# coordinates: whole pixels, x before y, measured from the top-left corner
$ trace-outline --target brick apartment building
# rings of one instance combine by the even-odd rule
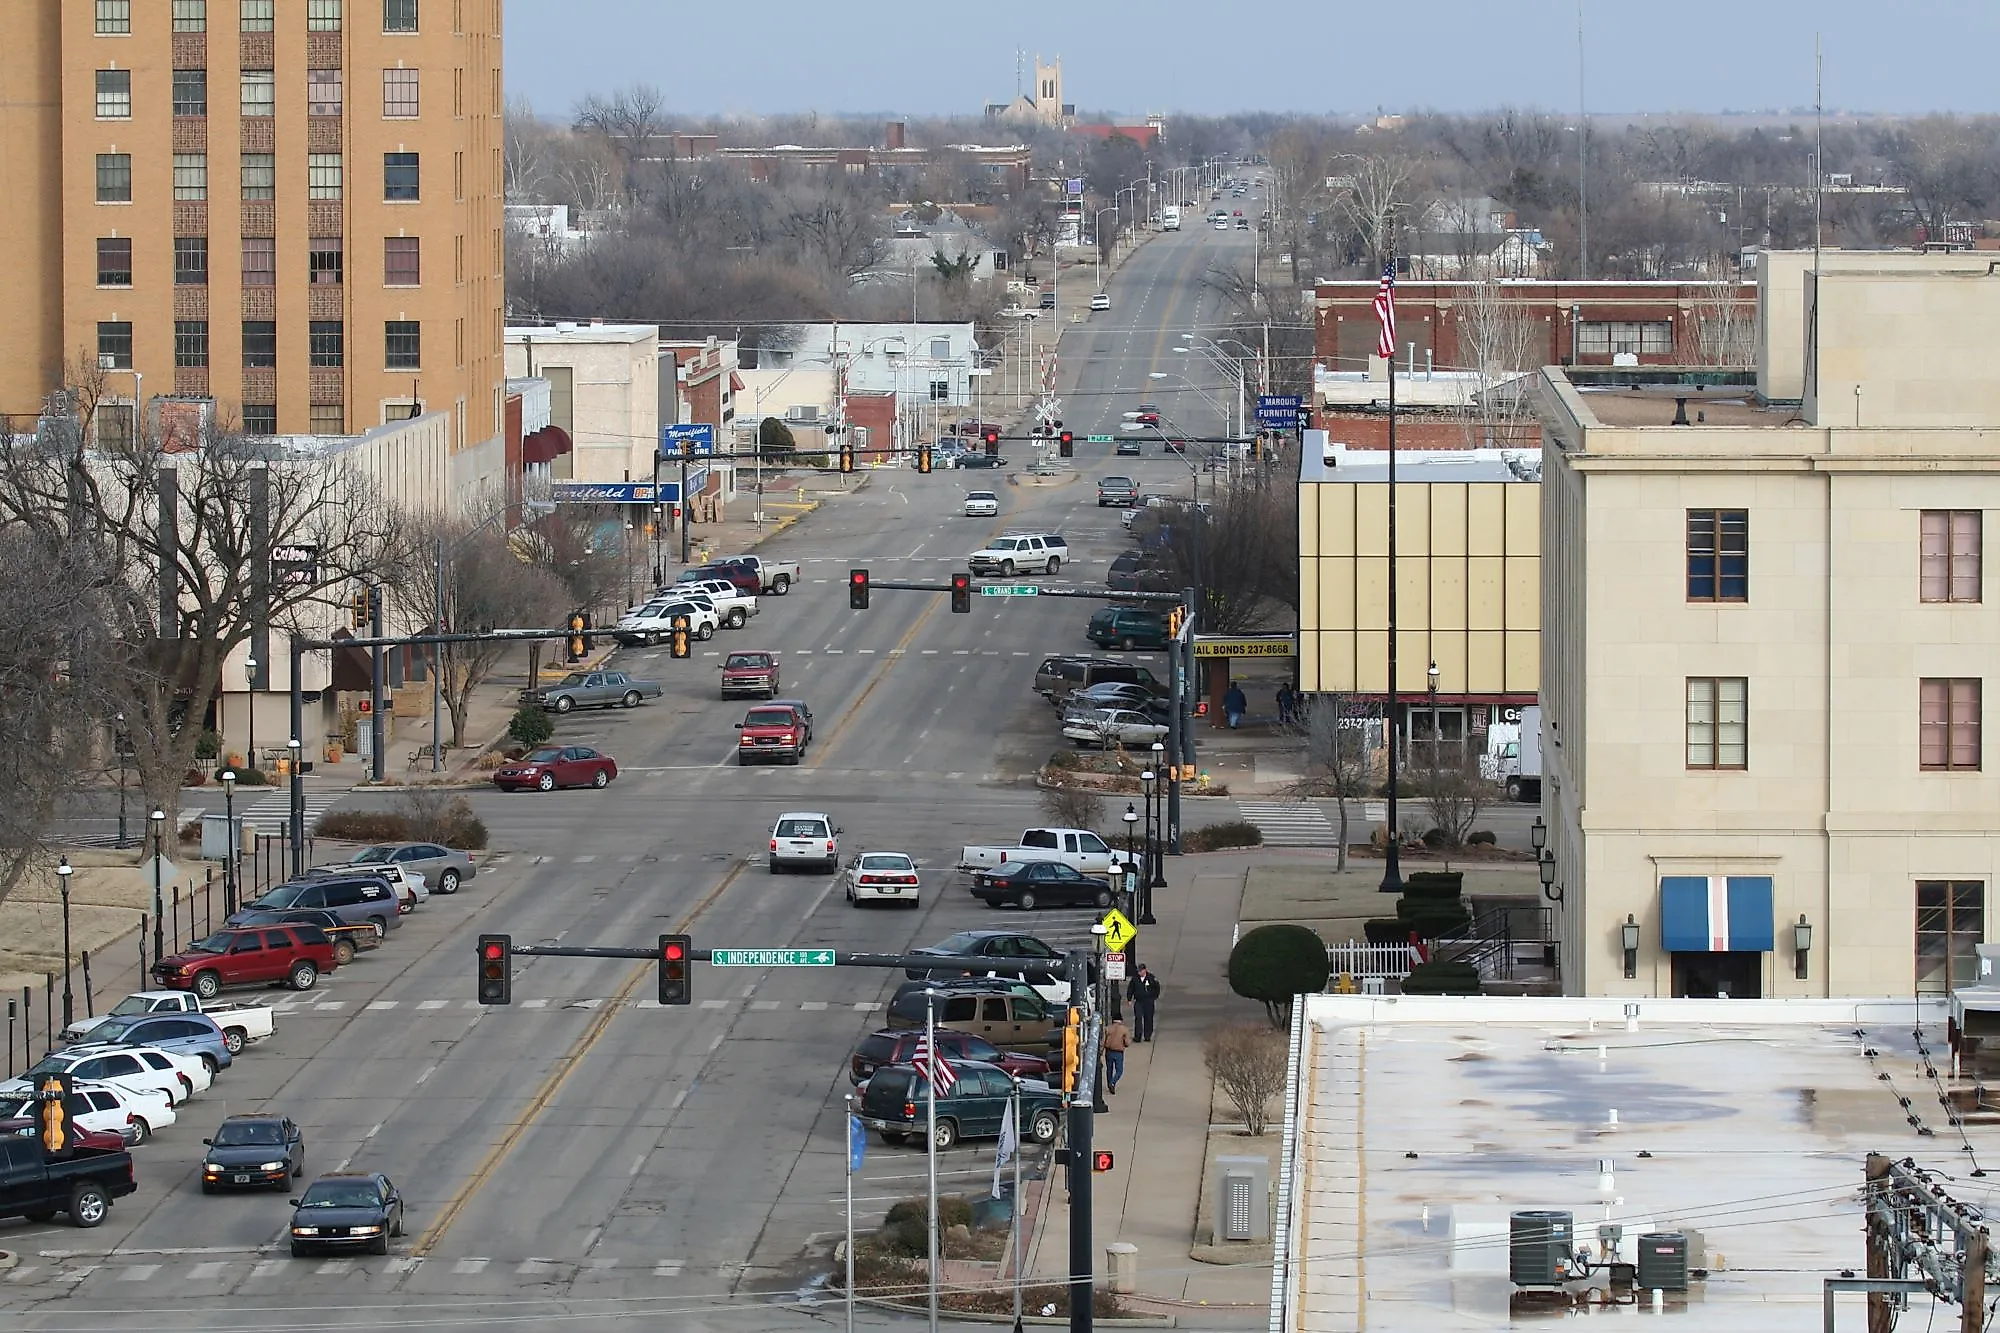
[[[469,449],[488,455],[497,475],[503,430],[500,4],[378,0],[20,0],[0,51],[0,175],[9,183],[0,215],[12,256],[0,272],[0,413],[34,413],[68,366],[94,365],[106,376],[109,407],[98,412],[99,431],[129,432],[134,403],[172,396],[212,399],[219,415],[257,433],[349,434],[422,412],[450,411],[454,473]]]

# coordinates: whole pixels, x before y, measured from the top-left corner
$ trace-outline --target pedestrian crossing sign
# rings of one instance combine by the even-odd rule
[[[1105,944],[1108,951],[1122,954],[1136,937],[1137,931],[1131,920],[1114,907],[1101,919],[1105,932]]]

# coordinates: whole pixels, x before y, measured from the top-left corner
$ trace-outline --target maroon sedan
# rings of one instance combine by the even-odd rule
[[[615,759],[584,746],[550,747],[537,749],[495,771],[493,777],[494,784],[504,790],[532,789],[548,792],[559,787],[590,786],[602,789],[618,775]]]
[[[1048,1060],[1034,1055],[1000,1050],[978,1035],[940,1027],[936,1033],[940,1050],[948,1061],[973,1061],[995,1065],[1017,1078],[1046,1079],[1051,1069]],[[877,1068],[885,1065],[909,1063],[923,1034],[921,1030],[882,1029],[865,1037],[851,1057],[849,1077],[857,1085],[867,1080]]]

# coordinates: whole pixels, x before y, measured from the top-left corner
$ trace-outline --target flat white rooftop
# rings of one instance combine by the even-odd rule
[[[1918,1048],[1918,1007],[1910,1001],[1645,1001],[1629,1031],[1622,1000],[1316,996],[1303,1008],[1306,1105],[1292,1157],[1296,1182],[1274,1328],[1325,1333],[1541,1328],[1565,1318],[1664,1318],[1693,1333],[1820,1329],[1823,1278],[1866,1272],[1860,1199],[1865,1157],[1873,1151],[1943,1173],[1953,1197],[1991,1211],[2000,1180],[1969,1177],[1977,1160],[2000,1168],[2000,1130],[1968,1127],[1970,1146],[1947,1120]],[[1691,1266],[1709,1271],[1655,1315],[1650,1301],[1591,1309],[1522,1306],[1508,1275],[1508,1214],[1533,1208],[1573,1212],[1577,1244],[1597,1250],[1599,1223],[1623,1227],[1619,1255],[1629,1262],[1639,1233],[1688,1231]],[[1948,1073],[1941,1008],[1926,1004],[1921,1031],[1938,1073]],[[1838,1327],[1865,1328],[1862,1296],[1841,1297]],[[1902,1319],[1918,1329],[1931,1317],[1929,1297],[1915,1297]],[[1956,1327],[1956,1308],[1939,1309],[1937,1327]],[[1905,1117],[1912,1113],[1935,1134],[1925,1137]]]

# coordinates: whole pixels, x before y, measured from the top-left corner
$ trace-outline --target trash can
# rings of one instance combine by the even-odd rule
[[[1116,1294],[1135,1294],[1138,1268],[1138,1249],[1135,1244],[1124,1242],[1112,1242],[1105,1245],[1105,1266],[1111,1289]]]

